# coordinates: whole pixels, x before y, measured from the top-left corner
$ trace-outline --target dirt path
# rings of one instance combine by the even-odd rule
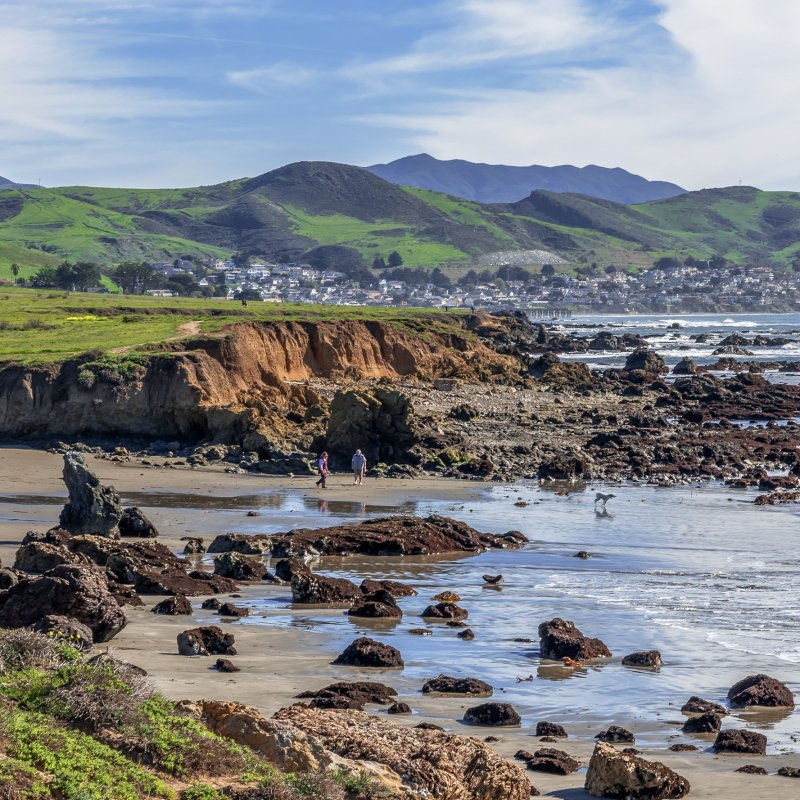
[[[201,332],[201,322],[198,320],[184,323],[178,326],[176,335],[159,341],[163,342],[169,342],[178,341],[197,335]],[[115,354],[125,354],[130,352],[145,343],[140,344],[118,347],[110,350],[109,352]]]

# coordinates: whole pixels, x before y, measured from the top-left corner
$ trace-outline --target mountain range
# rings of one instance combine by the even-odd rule
[[[677,185],[661,181],[651,181],[620,168],[609,168],[591,165],[580,168],[570,165],[550,167],[536,165],[524,166],[493,165],[459,160],[439,160],[427,154],[419,154],[398,159],[389,163],[369,166],[368,170],[392,183],[426,189],[483,203],[513,203],[540,189],[562,193],[575,193],[625,204],[641,203],[673,197],[687,191]]]
[[[35,184],[17,183],[0,175],[0,189],[15,188],[40,188]]]
[[[800,193],[764,192],[752,187],[733,187],[684,193],[664,200],[628,205],[578,194],[536,190],[517,202],[483,204],[423,189],[395,185],[362,168],[327,162],[296,162],[256,177],[187,189],[126,189],[75,187],[21,189],[13,187],[0,190],[0,276],[8,277],[9,264],[17,261],[25,276],[41,265],[65,259],[82,259],[111,264],[130,259],[167,260],[183,255],[227,257],[240,250],[281,261],[316,258],[322,255],[371,264],[375,256],[398,251],[408,267],[472,263],[482,255],[511,250],[542,250],[570,263],[643,267],[661,256],[709,258],[718,254],[732,260],[788,265],[800,258]]]

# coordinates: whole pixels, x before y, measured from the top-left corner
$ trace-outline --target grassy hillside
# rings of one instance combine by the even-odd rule
[[[517,203],[486,205],[426,190],[393,185],[361,168],[323,162],[299,162],[254,178],[189,189],[140,190],[81,187],[0,190],[0,278],[10,278],[9,264],[20,263],[23,277],[44,264],[63,259],[85,259],[111,264],[127,259],[163,259],[182,255],[227,256],[240,249],[281,261],[296,260],[318,245],[345,245],[357,249],[369,264],[376,255],[399,251],[408,267],[469,263],[481,254],[510,249],[538,249],[551,251],[569,262],[645,266],[662,255],[724,256],[734,261],[791,262],[800,250],[800,194],[737,187],[696,192],[632,207],[575,194],[537,191]]]
[[[272,321],[289,320],[312,321],[353,319],[387,321],[399,326],[428,329],[458,329],[459,312],[385,307],[371,307],[253,303],[244,309],[234,302],[220,299],[160,298],[24,290],[15,288],[0,291],[0,362],[47,363],[59,361],[93,350],[102,350],[135,362],[137,352],[155,349],[167,342],[216,333],[226,326],[242,321]]]

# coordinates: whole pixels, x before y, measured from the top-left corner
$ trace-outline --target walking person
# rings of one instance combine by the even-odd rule
[[[329,472],[328,465],[328,453],[323,451],[316,463],[317,470],[320,477],[316,483],[316,486],[322,488],[326,488],[326,479]]]
[[[363,478],[366,471],[366,459],[361,450],[358,448],[353,456],[351,463],[354,475],[354,485],[362,485]]]

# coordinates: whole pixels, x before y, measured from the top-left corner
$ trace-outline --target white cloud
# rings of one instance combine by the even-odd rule
[[[310,85],[319,76],[316,71],[299,65],[286,62],[280,62],[274,64],[247,70],[233,71],[228,72],[226,78],[233,85],[252,91],[264,94],[268,94],[277,89],[288,88],[300,88]]]

